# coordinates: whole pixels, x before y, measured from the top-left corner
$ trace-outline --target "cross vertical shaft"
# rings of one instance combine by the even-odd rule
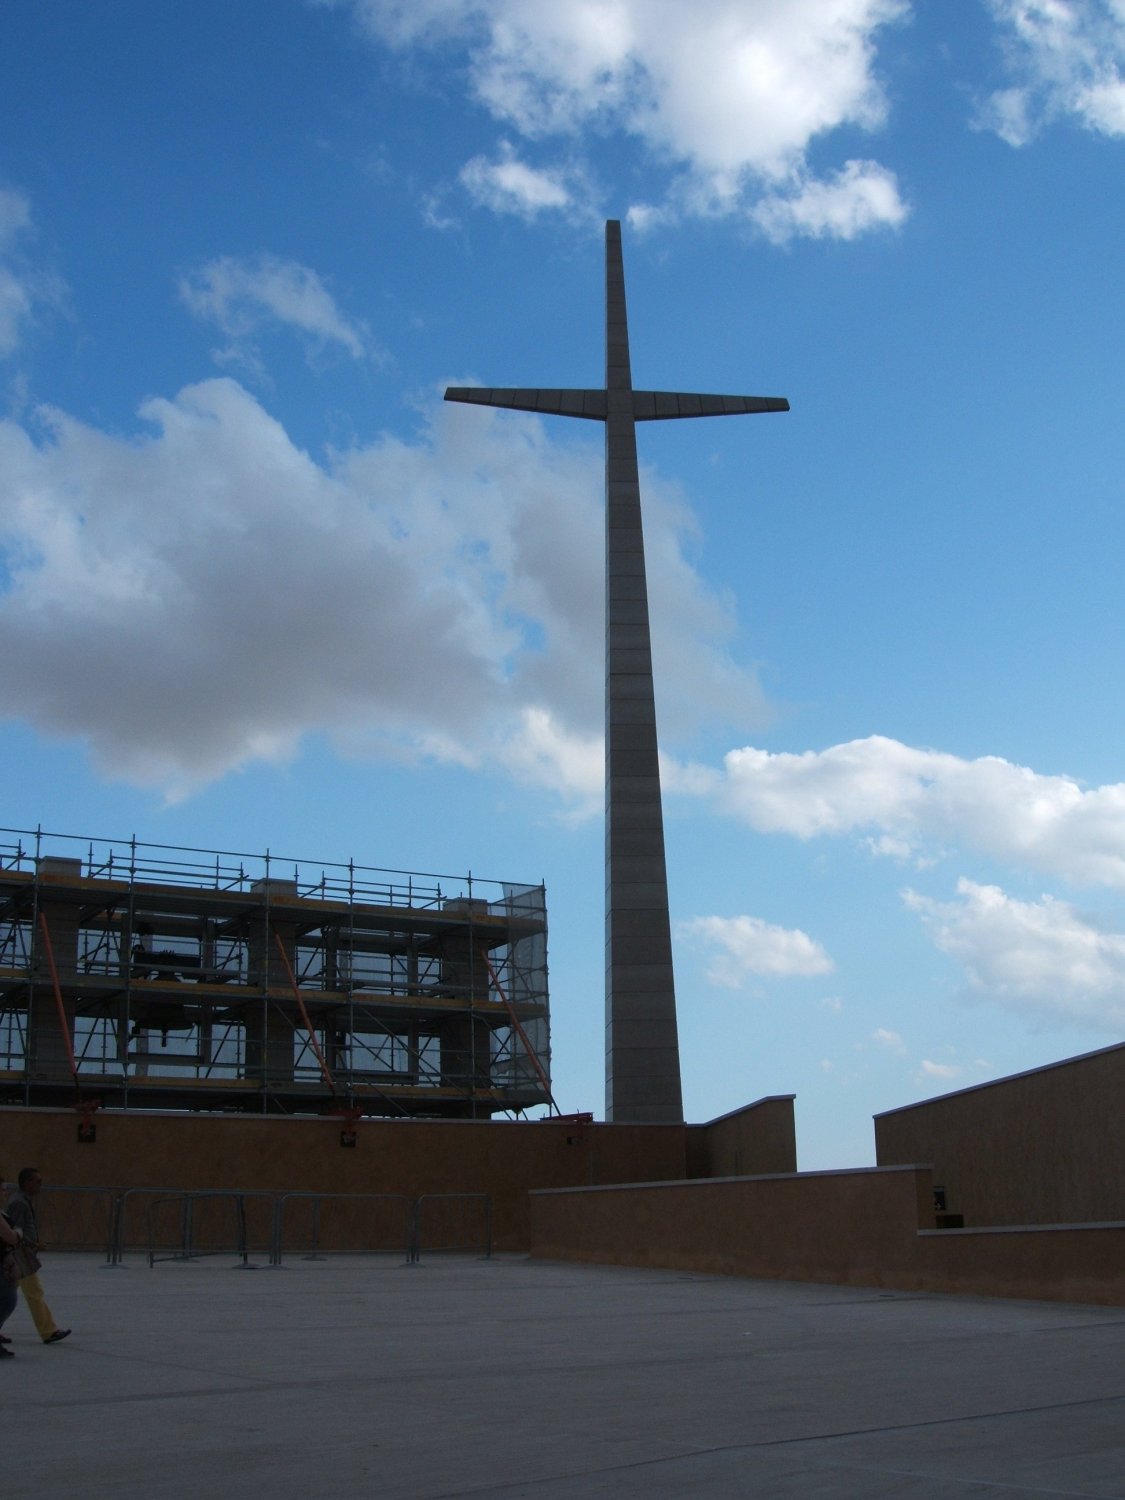
[[[647,587],[620,224],[606,225],[606,619],[605,623],[606,681],[606,1119],[646,1123],[677,1123],[683,1116]]]
[[[788,411],[785,398],[638,390],[632,386],[620,223],[606,224],[606,368],[604,389],[450,387],[445,400],[599,421],[605,424],[606,525],[606,784],[606,1120],[622,1123],[680,1123],[683,1116],[643,533],[635,431],[636,421]]]

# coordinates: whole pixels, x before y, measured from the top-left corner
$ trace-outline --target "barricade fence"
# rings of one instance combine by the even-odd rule
[[[40,1206],[37,1215],[42,1242],[49,1248],[88,1250],[104,1250],[108,1262],[113,1241],[117,1195],[108,1188],[86,1187],[46,1187],[41,1190]]]
[[[196,1260],[204,1257],[233,1253],[238,1256],[243,1267],[248,1267],[251,1253],[268,1253],[271,1248],[272,1211],[275,1195],[269,1192],[216,1190],[178,1193],[150,1199],[146,1207],[146,1224],[149,1267],[159,1260]]]
[[[424,1252],[476,1253],[486,1258],[492,1253],[492,1199],[485,1193],[432,1193],[413,1198],[400,1194],[356,1194],[255,1190],[189,1190],[167,1187],[130,1188],[120,1192],[108,1188],[44,1187],[39,1218],[44,1242],[54,1249],[104,1249],[107,1268],[122,1266],[126,1250],[144,1250],[150,1266],[166,1260],[191,1261],[204,1257],[233,1254],[241,1266],[250,1268],[252,1255],[266,1256],[271,1266],[281,1266],[286,1255],[318,1260],[332,1254],[394,1254],[417,1266]]]
[[[431,1251],[463,1252],[478,1251],[487,1259],[492,1254],[492,1201],[490,1195],[474,1193],[424,1194],[414,1201],[412,1242],[415,1250],[412,1260],[418,1261],[423,1244]]]
[[[406,1195],[293,1192],[280,1195],[274,1204],[270,1259],[272,1265],[280,1265],[285,1253],[301,1255],[305,1259],[320,1259],[330,1254],[399,1253],[409,1262],[413,1259],[414,1237],[414,1203]]]

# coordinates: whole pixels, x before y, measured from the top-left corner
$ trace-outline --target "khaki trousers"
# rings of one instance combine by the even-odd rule
[[[39,1336],[45,1340],[58,1329],[45,1298],[38,1273],[21,1278],[19,1288],[22,1293]]]

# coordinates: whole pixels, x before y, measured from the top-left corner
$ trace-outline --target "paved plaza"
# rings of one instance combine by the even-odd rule
[[[948,1500],[952,1497],[1125,1497],[1125,1309],[922,1295],[498,1258],[432,1258],[415,1267],[380,1259],[291,1260],[279,1269],[236,1270],[230,1257],[149,1267],[139,1255],[112,1271],[91,1255],[48,1257],[42,1275],[53,1309],[73,1337],[53,1348],[39,1345],[22,1305],[6,1325],[18,1358],[0,1363],[0,1398],[8,1456],[2,1490],[12,1500],[79,1494],[140,1500],[197,1500],[201,1496],[280,1500],[329,1495],[405,1500],[463,1497],[843,1497]]]

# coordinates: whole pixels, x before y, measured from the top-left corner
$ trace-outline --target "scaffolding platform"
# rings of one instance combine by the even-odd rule
[[[551,1103],[545,888],[347,865],[0,829],[0,1103],[121,1107],[481,1118]]]

